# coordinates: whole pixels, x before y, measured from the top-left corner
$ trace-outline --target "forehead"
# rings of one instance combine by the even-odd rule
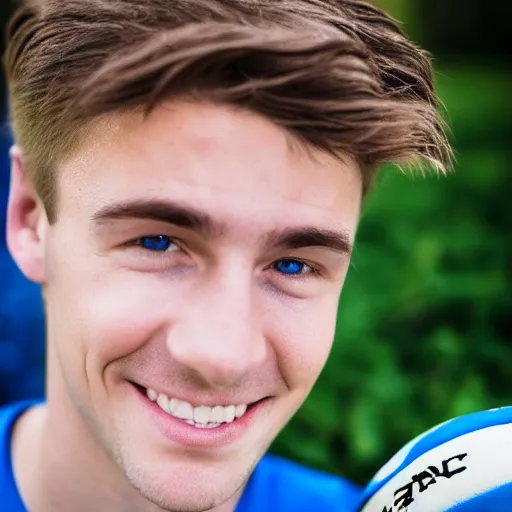
[[[100,119],[92,125],[79,150],[60,166],[58,175],[59,209],[69,211],[80,209],[91,214],[113,202],[152,199],[189,203],[196,208],[208,210],[224,220],[263,219],[267,216],[288,214],[290,218],[301,216],[322,219],[346,217],[345,222],[357,222],[361,197],[361,174],[355,162],[348,156],[342,161],[313,148],[306,149],[286,131],[264,117],[236,108],[200,103],[169,103],[159,107],[146,118],[137,113],[116,114]]]

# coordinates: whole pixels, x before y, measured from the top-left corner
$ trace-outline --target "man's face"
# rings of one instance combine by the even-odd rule
[[[361,176],[356,164],[347,157],[345,164],[314,149],[305,150],[281,129],[257,115],[218,106],[174,103],[162,106],[146,119],[135,115],[116,115],[97,124],[78,152],[58,167],[58,220],[51,226],[45,221],[40,233],[44,252],[42,280],[47,306],[50,366],[49,390],[60,388],[69,400],[62,413],[79,418],[96,441],[144,496],[173,510],[205,510],[225,501],[239,489],[271,442],[308,395],[326,360],[332,344],[338,300],[349,264],[349,250],[354,238],[360,210]]]

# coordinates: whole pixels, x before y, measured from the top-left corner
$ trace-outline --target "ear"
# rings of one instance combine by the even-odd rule
[[[45,236],[48,224],[46,213],[31,181],[26,177],[24,168],[22,151],[15,146],[10,149],[11,170],[6,232],[7,244],[12,257],[20,269],[28,279],[43,285],[45,281],[45,264],[44,260],[45,248]]]

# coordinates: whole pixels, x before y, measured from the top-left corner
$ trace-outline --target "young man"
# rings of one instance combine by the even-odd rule
[[[16,146],[11,150],[12,170],[6,239],[13,257],[28,278],[42,285],[47,317],[47,399],[45,404],[18,404],[1,412],[0,495],[8,512],[157,511],[355,510],[360,492],[347,481],[311,472],[265,455],[269,445],[306,398],[327,359],[332,342],[339,296],[347,272],[362,202],[380,163],[425,160],[441,171],[449,164],[450,152],[439,116],[428,57],[406,39],[388,16],[368,4],[351,0],[26,0],[10,22],[5,60]]]

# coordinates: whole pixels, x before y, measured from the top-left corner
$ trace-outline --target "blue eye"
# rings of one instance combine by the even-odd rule
[[[174,243],[170,237],[162,235],[155,236],[146,236],[139,239],[138,243],[141,247],[150,251],[160,252],[164,252],[168,250]]]
[[[305,273],[310,270],[310,267],[304,263],[300,261],[291,259],[286,259],[276,262],[272,267],[283,274],[288,275],[294,276],[299,275]]]

